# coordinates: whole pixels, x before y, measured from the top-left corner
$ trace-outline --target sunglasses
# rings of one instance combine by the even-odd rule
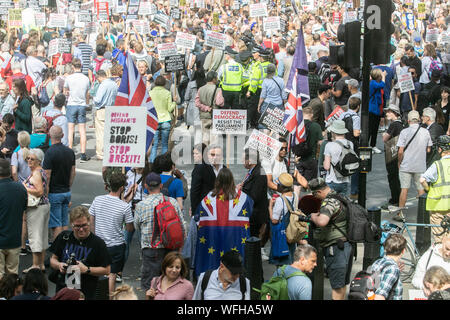
[[[80,229],[84,229],[90,226],[89,222],[88,224],[78,225],[72,225],[72,228],[75,229],[79,230]]]
[[[288,148],[287,147],[283,147],[279,150],[281,151],[283,150],[287,151]]]
[[[38,159],[34,158],[28,157],[24,160],[29,161],[35,161]]]

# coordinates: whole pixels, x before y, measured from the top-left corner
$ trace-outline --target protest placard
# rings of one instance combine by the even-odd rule
[[[280,30],[281,28],[281,24],[280,17],[278,16],[275,16],[271,17],[263,18],[263,23],[264,31],[273,31]]]
[[[40,9],[39,2],[39,0],[27,0],[27,8],[38,9]]]
[[[54,13],[50,13],[49,17],[48,26],[49,27],[62,28],[66,28],[67,26],[67,15],[65,14]]]
[[[96,2],[97,18],[99,22],[108,22],[109,20],[109,3],[107,2]]]
[[[80,10],[83,11],[91,11],[94,6],[94,0],[90,0],[92,1],[85,2],[80,4]]]
[[[284,117],[284,109],[276,107],[272,108],[268,107],[265,111],[261,116],[259,120],[259,124],[266,126],[268,129],[279,134],[279,135],[286,136],[288,132],[284,125],[283,121]]]
[[[158,44],[157,47],[158,52],[159,56],[160,59],[164,59],[167,57],[178,54],[177,50],[177,46],[175,43],[171,42],[171,43]]]
[[[53,39],[49,42],[48,51],[48,56],[50,57],[58,53],[58,39]]]
[[[206,34],[205,45],[222,50],[226,49],[225,48],[226,39],[226,35],[224,34],[206,30]]]
[[[35,12],[34,16],[35,18],[35,23],[37,27],[45,27],[46,23],[46,17],[44,12]]]
[[[251,4],[249,5],[250,17],[254,18],[261,17],[267,17],[268,15],[267,5],[263,3],[254,3],[256,4]]]
[[[232,10],[239,10],[240,8],[240,1],[238,0],[234,0],[232,6]]]
[[[158,13],[154,15],[153,21],[159,24],[165,28],[165,29],[169,29],[170,27],[170,18],[169,16],[162,13]]]
[[[424,2],[421,2],[417,4],[418,15],[418,19],[421,20],[425,20],[426,18],[426,6]]]
[[[414,84],[411,73],[410,72],[406,72],[408,73],[405,73],[398,75],[398,81],[401,93],[405,93],[411,91],[412,91],[415,89]]]
[[[333,111],[326,119],[326,127],[327,127],[332,124],[333,121],[339,119],[339,118],[344,112],[344,110],[338,106]]]
[[[22,26],[22,9],[9,9],[8,14],[8,26],[11,28],[21,28]]]
[[[139,34],[146,34],[150,33],[149,22],[146,20],[133,20],[132,23],[136,30]]]
[[[177,32],[175,42],[177,46],[188,49],[193,50],[195,46],[196,41],[196,37],[197,36],[186,33],[181,32]]]
[[[185,68],[185,55],[183,54],[176,54],[178,55],[173,55],[166,57],[165,58],[165,71],[168,72],[175,72],[179,70],[184,70]]]
[[[122,167],[128,166],[131,167],[145,167],[147,112],[146,107],[136,106],[107,106],[105,112],[104,151],[103,166]]]
[[[426,42],[434,42],[438,40],[439,33],[439,29],[435,28],[430,28],[428,27],[426,31]]]
[[[72,43],[72,42],[70,39],[60,38],[58,44],[58,51],[61,53],[71,53]]]
[[[39,6],[48,6],[48,0],[39,0]]]
[[[139,15],[150,15],[151,13],[151,2],[147,1],[141,1],[139,7]]]
[[[80,8],[81,4],[79,2],[71,1],[68,8],[69,12],[79,12],[80,10]]]
[[[85,34],[95,34],[97,31],[97,23],[96,21],[92,21],[85,24],[84,30]]]
[[[175,20],[177,20],[181,18],[181,12],[179,8],[172,8],[170,12],[170,17]]]
[[[170,7],[178,7],[179,3],[179,1],[177,0],[171,0],[169,1]]]
[[[261,132],[256,129],[254,129],[249,138],[244,148],[245,149],[250,148],[258,151],[260,155],[263,159],[267,159],[268,161],[273,162],[278,154],[283,144],[276,139],[269,136]]]
[[[212,122],[212,134],[246,134],[247,110],[229,110],[213,109]]]
[[[90,12],[79,12],[78,15],[78,21],[81,22],[88,23],[92,22],[92,13]]]
[[[309,11],[314,10],[314,0],[301,0],[300,2],[301,4],[301,8],[302,6],[303,11]]]

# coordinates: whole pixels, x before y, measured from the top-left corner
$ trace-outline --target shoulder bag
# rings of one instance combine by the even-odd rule
[[[286,229],[283,220],[285,214],[283,209],[283,212],[279,219],[278,223],[274,224],[270,221],[271,227],[270,225],[271,236],[272,252],[272,256],[279,259],[285,257],[289,255],[289,248],[286,236]]]
[[[28,198],[27,207],[31,208],[32,207],[37,207],[41,199],[41,197],[37,197],[28,193]],[[30,175],[26,181],[25,183],[29,182],[30,179],[32,175]]]

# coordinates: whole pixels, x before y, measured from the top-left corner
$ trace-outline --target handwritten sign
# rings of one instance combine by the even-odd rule
[[[205,45],[223,50],[225,49],[226,37],[226,35],[224,34],[206,30],[206,34]]]
[[[268,161],[273,162],[275,158],[278,154],[283,144],[276,139],[275,139],[261,132],[256,129],[254,129],[249,138],[244,148],[245,149],[250,148],[258,151],[261,157],[268,160]]]
[[[227,110],[213,109],[212,126],[212,134],[246,134],[247,110]]]
[[[181,32],[177,32],[176,38],[175,42],[177,46],[188,49],[193,50],[195,46],[196,41],[196,37],[197,36],[186,33]]]
[[[120,106],[107,106],[105,111],[104,152],[103,166],[124,167],[145,167],[146,131],[147,108],[139,106],[118,107]]]
[[[409,72],[408,72],[398,76],[398,81],[401,93],[404,93],[415,90],[415,89],[411,73]]]

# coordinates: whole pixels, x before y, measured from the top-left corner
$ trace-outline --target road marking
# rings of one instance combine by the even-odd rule
[[[102,176],[102,172],[88,170],[76,168],[76,172],[84,173],[89,174],[100,176]]]

